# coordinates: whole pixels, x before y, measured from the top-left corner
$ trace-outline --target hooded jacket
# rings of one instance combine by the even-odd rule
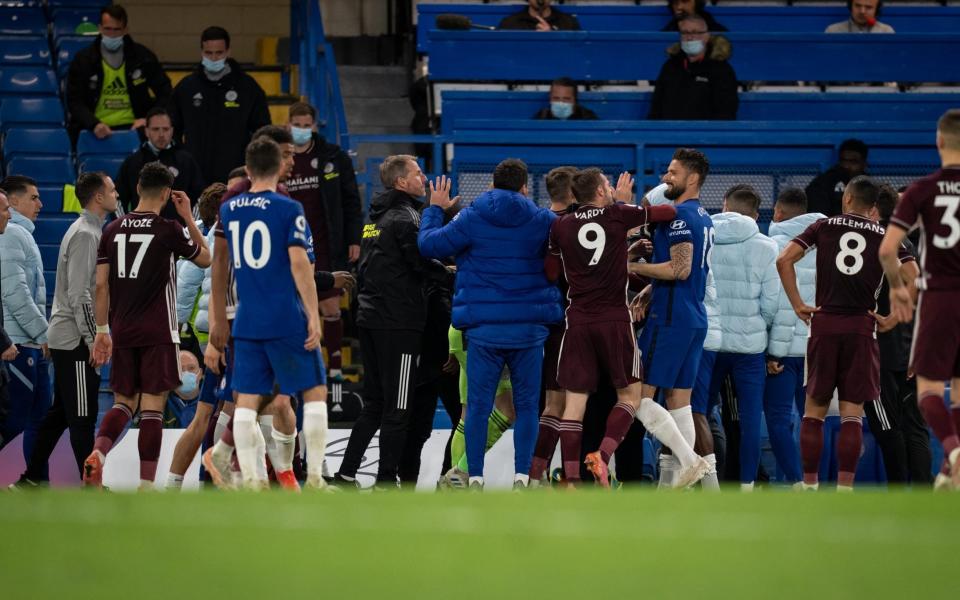
[[[422,257],[416,244],[421,222],[421,201],[399,190],[391,189],[376,196],[371,202],[369,214],[371,222],[363,227],[361,258],[358,267],[358,299],[357,324],[368,329],[407,330],[423,331],[427,316],[427,289],[434,284],[445,284],[449,277],[443,264]]]
[[[230,72],[217,81],[209,80],[201,64],[174,88],[171,104],[171,115],[175,131],[175,141],[183,140],[183,145],[198,162],[205,183],[226,182],[230,170],[245,163],[244,151],[254,131],[271,122],[265,93],[258,83],[232,59],[226,59]]]
[[[101,47],[102,36],[97,35],[90,46],[78,52],[70,64],[66,79],[66,104],[69,115],[69,128],[75,137],[81,130],[92,130],[99,122],[95,115],[95,109],[100,98],[104,77]],[[135,118],[144,118],[149,110],[156,106],[166,106],[171,96],[172,86],[156,55],[146,47],[133,41],[130,35],[125,35],[123,41],[124,68],[126,85]]]
[[[785,293],[781,287],[777,313],[770,331],[770,337],[767,350],[768,355],[779,358],[788,357],[802,357],[806,355],[808,332],[808,326],[797,317]],[[815,222],[826,217],[819,213],[808,213],[780,222],[770,224],[769,235],[776,243],[779,251],[783,250],[791,241]],[[816,287],[816,248],[806,254],[795,266],[799,291],[804,303],[814,306]]]
[[[730,42],[722,36],[712,36],[708,42],[704,59],[698,62],[691,62],[681,50],[680,44],[675,44],[666,51],[669,57],[662,67],[656,81],[648,118],[663,120],[731,120],[736,118],[738,107],[738,86],[735,72],[728,62],[732,52]]]
[[[726,212],[712,216],[716,240],[711,251],[710,269],[715,279],[720,329],[720,352],[753,354],[765,352],[768,342],[768,329],[776,315],[780,292],[780,282],[776,266],[778,251],[775,241],[760,233],[755,219],[733,212]]]
[[[11,207],[11,218],[4,233],[0,237],[0,258],[2,277],[0,281],[0,294],[2,298],[4,323],[3,328],[14,344],[40,345],[47,342],[46,292],[42,261],[38,245],[32,235],[35,228],[34,223]]]
[[[556,217],[550,210],[539,207],[520,193],[495,188],[480,195],[448,224],[442,227],[443,209],[431,206],[425,211],[418,242],[422,254],[436,258],[455,256],[457,271],[451,323],[458,329],[469,330],[470,339],[500,348],[524,348],[542,343],[547,332],[544,326],[562,320],[559,289],[544,274],[544,260],[550,228]]]

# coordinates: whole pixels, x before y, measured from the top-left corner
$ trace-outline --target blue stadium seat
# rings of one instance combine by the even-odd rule
[[[55,10],[63,8],[99,8],[111,4],[111,0],[47,0],[47,5],[50,9]]]
[[[47,22],[41,7],[0,7],[0,35],[47,35]]]
[[[86,157],[79,161],[79,173],[87,172],[100,171],[104,172],[115,179],[125,158],[126,157],[114,156],[105,156],[96,155]]]
[[[0,96],[20,95],[37,96],[56,96],[58,92],[58,83],[52,70],[38,67],[19,67],[5,66],[0,69]]]
[[[139,148],[141,142],[136,131],[128,130],[124,131],[114,131],[110,137],[100,140],[90,131],[81,131],[77,143],[77,151],[78,157],[83,158],[93,155],[102,155],[127,156]]]
[[[41,210],[41,215],[46,215],[52,213],[61,213],[63,210],[63,185],[39,185],[38,190],[43,206]]]
[[[52,307],[53,290],[55,290],[56,272],[55,270],[44,270],[44,278],[46,287],[48,304],[48,310]]]
[[[71,36],[57,38],[55,44],[55,53],[57,64],[57,75],[62,78],[65,77],[70,64],[77,53],[91,45],[95,37],[77,36]]]
[[[65,124],[62,104],[58,98],[48,97],[31,98],[27,97],[12,97],[4,100],[0,106],[0,131],[6,131],[11,128],[27,126],[61,127]]]
[[[33,178],[40,184],[57,184],[74,183],[76,176],[72,160],[67,156],[56,157],[52,156],[32,156],[24,155],[15,157],[6,163],[5,172],[9,174],[19,174]]]
[[[55,271],[57,265],[59,252],[59,244],[38,244],[41,256],[42,263],[46,269]],[[52,290],[48,287],[48,293]]]
[[[99,22],[99,8],[78,8],[68,9],[64,8],[62,9],[56,9],[53,14],[53,34],[54,38],[77,35],[77,27],[85,22],[96,26]]]
[[[51,66],[51,53],[46,39],[40,36],[11,36],[5,35],[0,37],[0,65],[18,65]]]
[[[43,155],[70,156],[70,141],[65,128],[22,128],[16,127],[8,130],[4,138],[3,149],[5,161],[15,156],[24,155]]]
[[[34,237],[38,244],[55,245],[59,245],[69,227],[78,216],[74,214],[59,214],[55,216],[46,215],[38,218],[35,224]],[[50,265],[44,264],[49,270],[55,270],[55,263]]]

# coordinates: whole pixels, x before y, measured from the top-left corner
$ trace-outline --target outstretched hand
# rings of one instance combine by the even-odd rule
[[[452,180],[442,175],[434,181],[429,183],[430,191],[430,201],[431,205],[438,206],[444,210],[446,210],[455,204],[459,199],[459,195],[451,200],[450,193],[452,186]]]
[[[614,193],[614,198],[616,201],[626,203],[631,201],[633,196],[632,191],[634,183],[634,177],[628,172],[622,172],[619,177]]]

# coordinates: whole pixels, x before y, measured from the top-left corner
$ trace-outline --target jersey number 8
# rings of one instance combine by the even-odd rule
[[[860,272],[864,264],[864,260],[862,255],[867,246],[866,240],[861,234],[854,232],[847,232],[839,239],[840,252],[837,254],[835,262],[838,270],[842,273],[848,275],[854,275]],[[852,264],[848,264],[850,258],[852,258]]]
[[[271,240],[268,226],[263,221],[257,220],[250,223],[241,237],[240,223],[236,221],[230,222],[228,227],[231,235],[231,244],[235,269],[241,269],[244,263],[252,269],[262,269],[269,261],[271,250]],[[258,234],[260,238],[260,251],[258,255],[254,256],[254,239]]]

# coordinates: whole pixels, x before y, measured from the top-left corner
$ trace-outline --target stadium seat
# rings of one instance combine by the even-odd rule
[[[123,162],[126,157],[112,156],[104,156],[97,155],[93,156],[89,156],[79,161],[79,173],[87,172],[100,171],[104,172],[112,178],[116,177]]]
[[[58,83],[52,70],[38,67],[17,67],[5,66],[0,69],[0,96],[22,95],[35,96],[56,96],[58,92]]]
[[[53,294],[55,288],[56,274],[56,270],[44,270],[44,277],[46,288],[48,302],[52,302]],[[52,307],[49,305],[48,309]]]
[[[25,155],[41,155],[70,156],[70,141],[65,129],[61,128],[24,128],[16,127],[8,130],[4,138],[3,149],[5,162],[14,156]]]
[[[62,78],[66,76],[68,68],[74,57],[79,51],[90,46],[94,38],[82,36],[57,37],[55,44],[56,67],[58,77]]]
[[[91,155],[100,155],[127,156],[139,148],[141,142],[136,131],[127,130],[125,131],[114,131],[110,137],[103,139],[99,139],[90,131],[81,131],[77,143],[77,155],[82,159]]]
[[[74,9],[77,8],[99,8],[111,4],[111,0],[47,0],[46,4],[50,9],[55,11],[62,8]]]
[[[56,9],[53,14],[53,36],[55,39],[61,36],[72,36],[84,33],[78,31],[78,27],[85,23],[88,28],[91,24],[95,29],[99,22],[99,8],[79,8],[65,9]]]
[[[38,190],[43,206],[41,210],[41,215],[61,213],[63,210],[63,185],[39,185]]]
[[[59,214],[55,216],[46,215],[38,218],[35,224],[34,237],[38,244],[53,245],[59,245],[69,227],[76,218],[76,214]],[[55,264],[51,265],[44,264],[47,268],[53,270],[55,269]]]
[[[4,132],[14,127],[33,127],[37,126],[50,127],[62,127],[64,123],[63,106],[58,98],[46,97],[33,98],[25,97],[6,98],[0,105],[0,131]]]
[[[0,65],[18,65],[51,66],[51,53],[46,39],[39,36],[14,36],[2,35],[0,39]]]
[[[43,36],[47,34],[47,21],[40,7],[0,7],[0,35],[24,35]]]
[[[6,162],[5,173],[10,174],[19,174],[33,178],[40,184],[58,184],[71,183],[75,180],[76,176],[72,160],[67,156],[37,156],[21,155]]]
[[[38,244],[42,262],[45,268],[50,270],[55,271],[57,265],[59,252],[59,244]],[[51,291],[48,287],[48,293]]]

